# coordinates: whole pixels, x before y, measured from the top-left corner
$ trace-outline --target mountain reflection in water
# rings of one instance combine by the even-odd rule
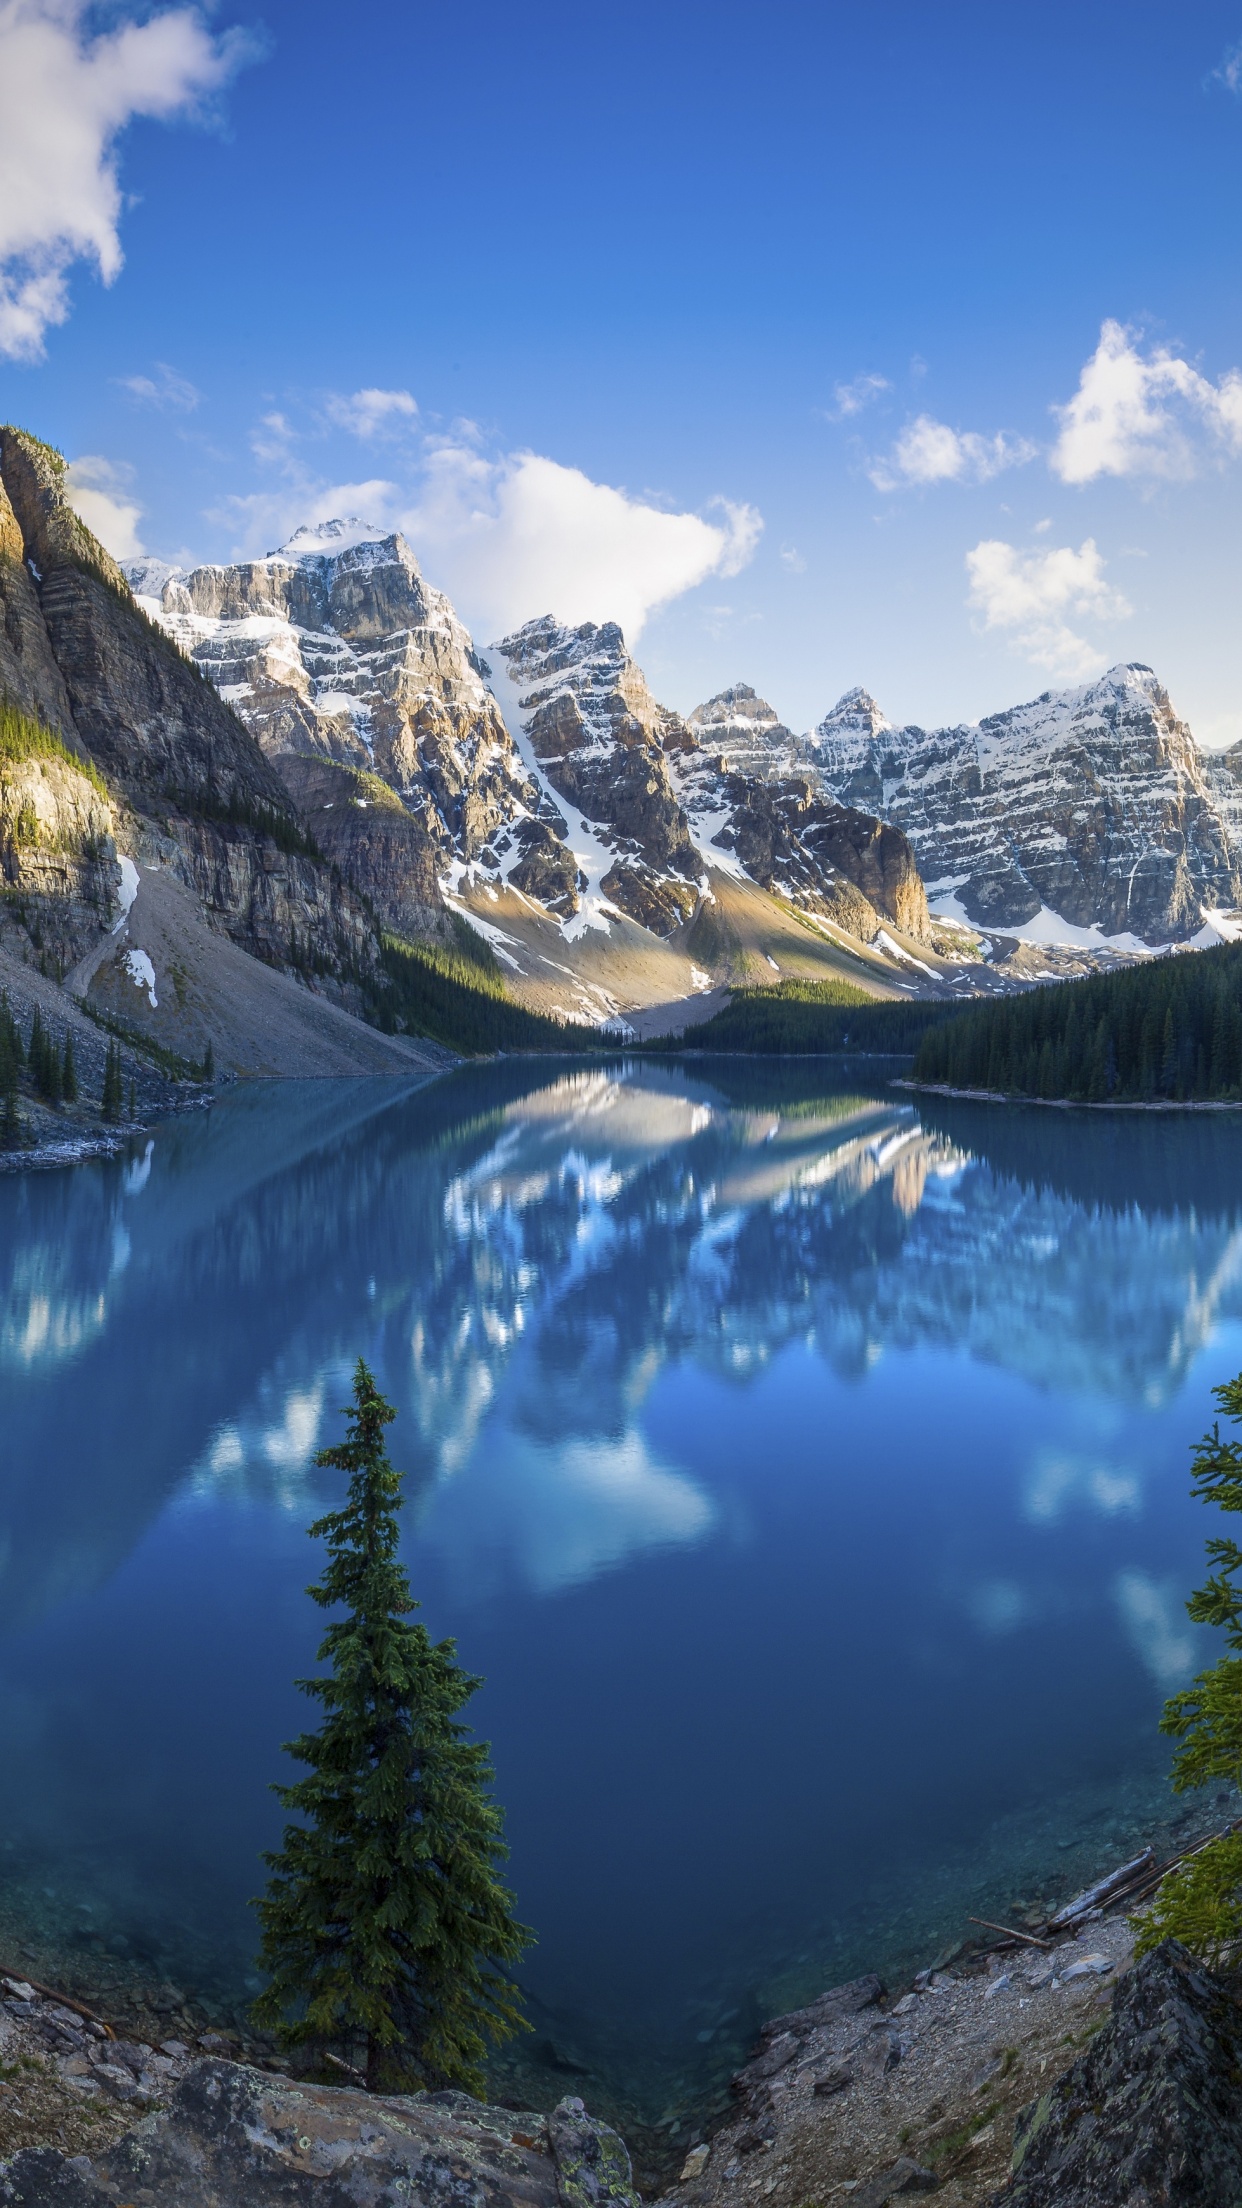
[[[399,1411],[392,1448],[407,1474],[406,1552],[428,1616],[488,1678],[477,1720],[493,1739],[521,1912],[541,1933],[524,1974],[537,2016],[612,2090],[642,2099],[645,2061],[726,2068],[756,2013],[866,1965],[922,1958],[990,1894],[995,1906],[1094,1859],[1166,1807],[1156,1712],[1200,1646],[1181,1609],[1205,1530],[1186,1494],[1187,1449],[1208,1420],[1210,1386],[1242,1363],[1242,1133],[1232,1115],[1197,1120],[960,1107],[815,1068],[509,1064],[404,1093],[390,1083],[292,1084],[229,1092],[209,1115],[163,1126],[125,1162],[0,1181],[0,1375],[6,1423],[0,1506],[0,1818],[12,1868],[0,1915],[48,1965],[75,1953],[84,1979],[111,1957],[194,1980],[224,2013],[243,1995],[257,1854],[279,1827],[267,1787],[302,1716],[291,1682],[314,1658],[306,1523],[336,1490],[311,1458],[337,1432],[352,1359],[364,1352]]]

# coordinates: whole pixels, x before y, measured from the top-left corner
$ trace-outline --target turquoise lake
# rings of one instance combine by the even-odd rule
[[[539,1934],[522,1976],[535,2029],[496,2087],[551,2102],[573,2077],[594,2106],[677,2139],[737,2064],[758,2020],[864,1968],[912,1972],[985,1918],[1066,1893],[1181,1816],[1157,1723],[1162,1701],[1211,1651],[1183,1611],[1212,1521],[1188,1493],[1189,1450],[1212,1417],[1211,1387],[1242,1367],[1242,1129],[1237,1116],[1062,1113],[916,1099],[859,1067],[508,1061],[407,1091],[390,1083],[255,1084],[141,1138],[128,1160],[0,1180],[0,1962],[95,1984],[169,1980],[224,2019],[249,1998],[260,1851],[280,1835],[281,1745],[308,1717],[293,1680],[312,1668],[321,1619],[303,1593],[318,1564],[304,1528],[340,1491],[311,1458],[340,1434],[352,1360],[364,1353],[398,1410],[389,1445],[406,1476],[405,1555],[426,1622],[487,1680],[471,1712],[493,1749],[520,1912]]]

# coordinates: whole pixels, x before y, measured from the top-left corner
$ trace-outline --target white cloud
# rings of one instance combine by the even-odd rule
[[[1216,80],[1224,84],[1228,90],[1236,94],[1242,94],[1242,43],[1226,52],[1221,62],[1212,74]]]
[[[858,414],[882,393],[890,388],[889,380],[877,374],[860,374],[849,383],[837,383],[834,388],[836,418],[849,418]]]
[[[397,484],[378,477],[359,482],[323,482],[292,466],[285,481],[273,489],[229,497],[207,511],[206,519],[231,532],[230,558],[252,558],[279,548],[303,524],[357,516],[381,531],[397,527],[394,514],[400,495]]]
[[[91,261],[105,284],[112,282],[123,264],[118,229],[122,200],[117,172],[116,137],[135,116],[170,118],[196,108],[256,51],[249,35],[236,30],[213,36],[195,8],[176,8],[90,37],[86,0],[0,0],[0,356],[25,360],[41,358],[46,330],[64,322],[69,312],[68,270],[79,260]]]
[[[783,565],[792,573],[800,574],[806,571],[807,563],[805,558],[793,544],[781,545],[779,556]]]
[[[1119,1574],[1114,1585],[1114,1596],[1133,1647],[1157,1684],[1166,1689],[1183,1684],[1193,1669],[1195,1645],[1186,1623],[1184,1604],[1171,1586],[1157,1584],[1147,1573],[1134,1569]]]
[[[524,452],[493,459],[463,441],[432,449],[416,500],[402,516],[402,526],[427,566],[482,634],[498,635],[539,614],[552,613],[565,622],[616,619],[632,644],[651,612],[713,575],[732,577],[751,559],[763,526],[754,508],[716,500],[719,521],[688,512],[669,512],[539,454]]]
[[[631,1431],[616,1439],[574,1438],[554,1450],[511,1431],[503,1455],[479,1448],[459,1476],[436,1491],[420,1529],[421,1537],[446,1552],[454,1570],[467,1575],[475,1596],[511,1573],[542,1596],[583,1584],[646,1550],[693,1547],[711,1534],[717,1517],[713,1501],[689,1476],[654,1459],[641,1435]]]
[[[144,552],[138,527],[144,509],[128,490],[133,471],[99,456],[86,455],[74,461],[67,470],[66,487],[69,503],[107,550],[117,560],[135,559]]]
[[[115,379],[139,403],[153,406],[162,411],[177,412],[193,412],[200,403],[201,394],[195,386],[166,363],[156,362],[156,377],[137,375]]]
[[[1081,372],[1078,390],[1066,406],[1054,409],[1062,427],[1050,460],[1054,472],[1066,483],[1084,484],[1104,475],[1120,477],[1139,475],[1185,480],[1197,472],[1206,448],[1216,454],[1242,454],[1242,373],[1231,368],[1216,385],[1179,357],[1160,347],[1143,356],[1134,331],[1112,319],[1103,323],[1098,347]]]
[[[1103,579],[1104,560],[1090,537],[1075,551],[1072,546],[1025,552],[1001,540],[983,540],[966,555],[971,607],[980,618],[981,629],[1007,631],[1015,649],[1059,680],[1084,680],[1101,671],[1108,658],[1068,626],[1067,616],[1112,620],[1125,618],[1132,610],[1125,598]]]
[[[1055,1524],[1070,1505],[1087,1506],[1106,1516],[1138,1513],[1142,1507],[1141,1484],[1131,1468],[1099,1461],[1054,1449],[1037,1453],[1024,1496],[1025,1515],[1036,1524]]]
[[[674,511],[597,481],[542,454],[489,452],[474,424],[459,422],[451,435],[424,438],[398,481],[327,482],[308,465],[309,442],[283,412],[265,414],[251,438],[252,452],[273,477],[264,488],[218,502],[206,518],[231,531],[233,557],[261,555],[287,540],[299,524],[355,515],[384,530],[402,529],[434,584],[444,589],[477,635],[490,639],[546,612],[566,622],[616,620],[632,643],[652,612],[712,576],[726,578],[737,575],[754,554],[764,523],[753,507],[717,498],[704,514]],[[364,391],[342,405],[352,409],[362,399],[409,396]]]
[[[923,413],[906,427],[888,455],[876,461],[868,472],[877,489],[887,492],[913,485],[924,486],[949,481],[983,483],[1004,470],[1035,458],[1037,448],[1026,439],[1008,438],[1001,432],[989,439],[972,432],[959,432]]]
[[[329,421],[361,439],[368,440],[418,417],[419,409],[412,395],[407,390],[388,390],[371,387],[359,390],[351,395],[329,394],[324,410]]]

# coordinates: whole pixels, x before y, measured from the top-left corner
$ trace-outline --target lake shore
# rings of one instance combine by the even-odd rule
[[[969,1101],[981,1101],[1006,1105],[1035,1106],[1064,1111],[1072,1110],[1137,1113],[1221,1113],[1242,1111],[1242,1099],[1190,1101],[1171,1100],[1090,1102],[1082,1099],[1046,1098],[974,1088],[958,1088],[943,1084],[920,1082],[907,1077],[893,1077],[887,1086],[923,1094]]]

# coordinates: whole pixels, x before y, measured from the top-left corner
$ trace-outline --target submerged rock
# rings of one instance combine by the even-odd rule
[[[396,2097],[294,2083],[219,2060],[197,2063],[178,2086],[166,2110],[149,2117],[102,2155],[70,2157],[55,2149],[27,2149],[0,2168],[0,2208],[114,2208],[119,2201],[173,2208],[347,2208],[411,2208],[637,2208],[627,2151],[617,2134],[588,2116],[580,2099],[564,2099],[550,2116],[493,2108],[458,2092]]]
[[[1022,2112],[1015,2132],[1014,2175],[994,2201],[994,2208],[1186,2208],[1235,2208],[1242,2195],[1242,2001],[1234,1987],[1199,1966],[1178,1941],[1167,1940],[1124,1977],[1116,1989],[1110,2021],[1058,2083]]]

